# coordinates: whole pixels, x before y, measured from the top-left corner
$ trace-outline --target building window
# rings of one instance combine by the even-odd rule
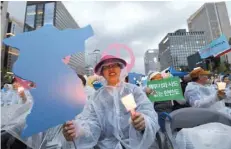
[[[36,10],[36,6],[34,5],[29,5],[31,6],[27,6],[26,21],[25,22],[30,28],[34,28],[35,24],[34,25]]]
[[[37,4],[37,9],[36,22],[36,28],[40,28],[43,24],[43,7],[44,5],[43,4],[39,4],[38,6]]]
[[[52,3],[46,3],[45,6],[44,21],[44,25],[49,24],[53,25],[54,13],[54,2],[50,2]]]

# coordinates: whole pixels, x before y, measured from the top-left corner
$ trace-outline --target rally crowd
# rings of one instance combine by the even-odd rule
[[[231,118],[231,74],[219,75],[213,74],[201,68],[196,68],[187,75],[181,78],[181,85],[185,100],[172,99],[171,101],[151,102],[148,98],[149,94],[155,94],[155,91],[146,86],[140,86],[129,83],[129,78],[122,75],[122,71],[126,68],[126,63],[123,59],[108,55],[107,55],[96,65],[94,70],[98,77],[92,77],[88,78],[78,74],[78,76],[81,80],[88,98],[86,104],[82,113],[76,116],[75,120],[69,121],[54,131],[56,132],[60,130],[59,135],[55,135],[61,143],[62,148],[72,148],[89,149],[93,148],[108,149],[144,149],[159,148],[156,142],[156,134],[159,130],[158,115],[163,112],[171,113],[173,111],[183,108],[191,107],[198,108],[205,108],[217,111]],[[1,92],[1,106],[4,107],[16,104],[24,104],[33,103],[33,99],[28,89],[20,89],[20,85],[14,79],[11,84],[4,85]],[[164,78],[173,76],[167,70],[164,75],[160,72],[150,72],[147,79],[151,81],[166,79]],[[128,95],[132,95],[132,97],[135,102],[135,108],[127,110],[126,105],[120,100]],[[218,84],[224,81],[225,87],[223,88]]]

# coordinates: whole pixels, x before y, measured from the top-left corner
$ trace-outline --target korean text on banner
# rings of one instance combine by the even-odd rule
[[[184,100],[184,99],[180,83],[180,79],[177,77],[172,77],[161,80],[155,81],[149,81],[148,83],[148,87],[154,90],[153,94],[149,95],[149,99],[154,102],[157,101],[161,101],[178,100]]]
[[[202,59],[207,58],[211,56],[215,56],[221,54],[219,53],[225,52],[225,51],[230,49],[230,47],[227,39],[225,35],[221,35],[220,37],[212,41],[211,43],[200,50],[199,49],[199,53]]]

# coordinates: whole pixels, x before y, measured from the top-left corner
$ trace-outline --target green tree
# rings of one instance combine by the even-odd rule
[[[4,68],[1,70],[1,86],[6,83],[10,83],[12,80],[13,79],[13,75],[8,73],[7,74],[8,70]]]
[[[229,70],[227,68],[225,64],[226,63],[220,63],[218,69],[219,74],[220,73],[223,73]]]

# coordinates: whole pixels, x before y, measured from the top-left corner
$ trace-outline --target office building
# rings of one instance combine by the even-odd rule
[[[9,22],[8,23],[8,27],[6,35],[7,38],[13,36],[17,35],[15,34],[23,33],[23,23],[19,21],[15,18],[10,16]],[[13,68],[13,65],[16,61],[19,55],[19,50],[6,46],[5,49],[6,49],[5,58],[7,58],[7,59],[4,64],[7,69],[7,70],[11,72]]]
[[[191,55],[187,57],[188,65],[189,70],[192,71],[194,68],[199,67],[200,67],[207,70],[208,68],[206,64],[206,60],[201,59],[199,52],[195,52],[197,53]]]
[[[7,36],[5,36],[7,32],[8,23],[9,19],[9,13],[7,13],[8,2],[6,1],[1,1],[1,43],[0,41],[1,46],[0,44],[1,50],[1,72],[3,71],[5,58],[5,47],[2,43],[2,40]],[[3,74],[2,75],[3,77]]]
[[[69,62],[69,66],[77,73],[83,75],[85,74],[85,52],[81,52],[71,55],[70,61]]]
[[[43,26],[48,24],[53,25],[57,28],[61,30],[69,28],[75,29],[80,27],[78,25],[71,15],[67,10],[64,5],[61,1],[28,1],[27,4],[25,16],[25,20],[24,31],[31,31],[39,28]]]
[[[85,68],[85,73],[87,76],[91,76],[94,75],[94,69],[91,65],[87,65]]]
[[[168,33],[164,38],[159,44],[159,58],[161,69],[162,70],[163,70],[171,66],[172,66],[176,69],[178,69],[188,67],[187,57],[195,53],[202,48],[207,44],[204,32],[202,31],[190,32],[186,32],[186,29],[180,29],[172,33]]]
[[[8,2],[6,1],[1,1],[1,42],[4,37],[5,39],[6,29],[7,31],[8,17],[9,15],[7,13]]]
[[[209,43],[213,40],[217,38],[222,34],[226,35],[226,36],[228,40],[231,36],[231,27],[229,18],[228,13],[225,2],[213,2],[209,3],[206,3],[201,7],[192,15],[191,15],[187,21],[188,23],[188,27],[190,32],[197,31],[205,31],[205,35],[206,37],[207,43]],[[227,58],[230,64],[231,62],[231,53],[228,53],[228,57],[226,56],[222,59],[227,60]]]
[[[99,49],[94,50],[93,52],[87,53],[86,58],[86,64],[94,68],[97,63],[98,63],[101,58],[101,54]]]
[[[44,25],[53,25],[57,28],[61,30],[63,30],[69,28],[75,29],[80,28],[74,19],[65,7],[63,3],[60,1],[28,1],[27,3],[25,17],[24,31],[26,32],[38,29]],[[80,74],[84,74],[85,72],[85,52],[82,52],[71,55],[70,62],[67,64],[78,73]]]
[[[160,65],[158,61],[158,50],[156,49],[150,49],[146,51],[144,57],[145,73],[147,76],[149,72],[150,71],[160,71]]]
[[[8,46],[4,45],[3,48],[4,52],[2,56],[2,68],[8,72],[12,73],[13,65],[15,63],[17,59],[19,54],[19,50],[12,48]],[[7,25],[7,30],[5,34],[5,37],[8,38],[12,36],[14,36],[19,33],[22,33],[23,31],[23,23],[22,23],[13,17],[11,17],[8,13],[8,16],[10,16],[6,25]]]

